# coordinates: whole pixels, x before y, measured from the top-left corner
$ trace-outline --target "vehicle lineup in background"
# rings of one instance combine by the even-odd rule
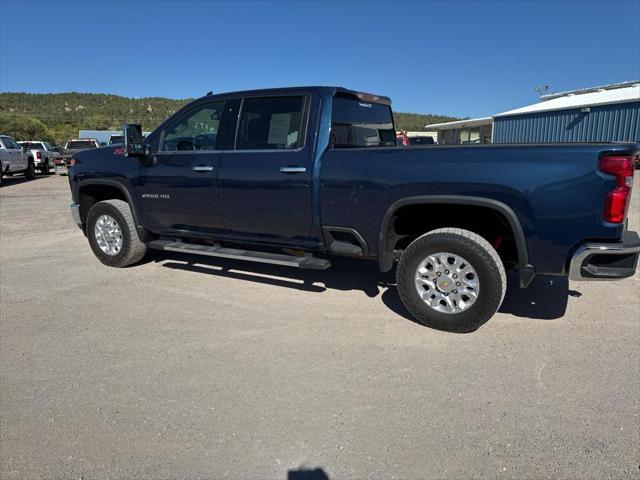
[[[36,169],[40,170],[42,174],[47,175],[50,173],[50,169],[54,166],[56,160],[62,159],[62,155],[58,152],[54,150],[52,146],[48,142],[35,140],[30,140],[28,141],[22,141],[18,142],[27,156],[27,157],[32,159]]]
[[[20,145],[11,137],[4,135],[0,135],[0,184],[6,174],[8,176],[15,174],[24,173],[25,177],[30,178],[35,178],[35,165],[32,158],[25,153]]]
[[[143,140],[140,125],[125,125],[124,144],[74,153],[69,168],[73,219],[85,234],[94,253],[103,264],[120,268],[141,261],[148,248],[314,269],[330,268],[332,255],[377,261],[382,272],[396,267],[397,290],[404,305],[420,323],[449,331],[472,331],[488,320],[499,309],[507,289],[506,270],[516,269],[520,288],[527,287],[536,274],[567,276],[574,280],[614,280],[634,274],[640,250],[640,236],[625,229],[637,143],[539,145],[398,146],[389,98],[335,87],[300,87],[208,95],[183,107]]]

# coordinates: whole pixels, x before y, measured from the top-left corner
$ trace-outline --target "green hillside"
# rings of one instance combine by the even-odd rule
[[[425,131],[424,125],[460,120],[460,118],[434,114],[405,113],[403,112],[394,112],[394,122],[397,130],[417,131]]]
[[[131,98],[106,94],[82,93],[37,94],[8,92],[0,94],[0,133],[12,136],[18,140],[27,139],[44,139],[60,145],[70,138],[77,136],[79,129],[118,130],[125,122],[142,124],[144,130],[152,130],[168,117],[191,99],[178,100],[159,97]],[[416,131],[423,130],[425,124],[456,120],[456,118],[439,115],[395,112],[395,120],[397,129]]]

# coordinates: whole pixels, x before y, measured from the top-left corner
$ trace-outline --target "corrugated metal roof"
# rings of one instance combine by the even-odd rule
[[[552,98],[535,104],[501,113],[494,115],[494,117],[498,117],[527,114],[539,112],[577,108],[636,101],[640,101],[640,82],[627,87],[611,89],[604,89],[593,92],[578,94],[570,93],[564,96]]]
[[[551,99],[569,95],[570,94],[581,94],[594,92],[602,90],[608,90],[632,86],[636,84],[640,83],[640,80],[634,80],[632,81],[628,81],[611,84],[597,86],[578,89],[568,91],[551,93],[540,96],[541,101],[545,101]]]
[[[483,125],[488,125],[492,123],[493,117],[483,117],[481,118],[470,119],[448,122],[435,124],[425,125],[425,128],[438,130],[443,129],[463,128],[467,127]]]

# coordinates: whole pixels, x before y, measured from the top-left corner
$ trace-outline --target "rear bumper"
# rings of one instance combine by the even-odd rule
[[[570,280],[613,280],[626,278],[634,275],[637,266],[640,253],[640,238],[636,232],[626,231],[619,243],[587,243],[580,246],[571,259],[569,274]]]
[[[72,203],[70,206],[72,217],[77,226],[81,229],[84,230],[84,226],[81,218],[80,211],[80,205],[76,203]]]

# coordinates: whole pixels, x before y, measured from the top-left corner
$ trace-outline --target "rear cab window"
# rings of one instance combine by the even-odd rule
[[[44,149],[42,143],[36,142],[19,142],[19,143],[25,150],[34,149],[40,149],[40,150]]]
[[[81,149],[85,149],[94,148],[95,144],[91,141],[71,141],[67,143],[67,147],[65,148],[72,150]]]
[[[332,148],[385,147],[396,146],[396,138],[391,107],[383,104],[368,102],[349,94],[337,93],[333,99],[331,139]]]

